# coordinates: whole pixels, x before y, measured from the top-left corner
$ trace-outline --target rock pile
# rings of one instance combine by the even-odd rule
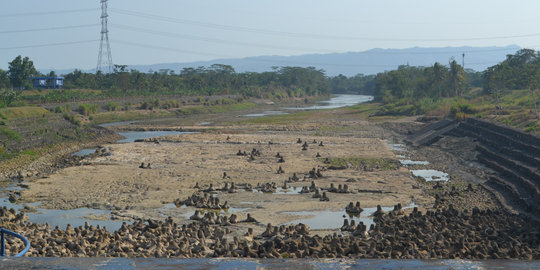
[[[351,202],[347,205],[345,209],[347,213],[355,215],[360,214],[363,210],[360,205],[360,202],[357,201],[356,204],[353,204],[353,202]]]
[[[207,192],[202,195],[196,193],[184,200],[177,199],[173,202],[177,207],[184,205],[189,206],[193,206],[199,208],[212,209],[216,210],[225,209],[229,209],[227,202],[221,204],[219,198],[213,196],[209,196]]]
[[[104,228],[87,225],[74,228],[69,224],[64,231],[58,227],[51,229],[49,225],[41,225],[24,222],[24,216],[6,208],[0,209],[0,219],[5,227],[22,234],[31,241],[32,247],[26,256],[73,257],[236,257],[263,258],[347,258],[442,259],[540,259],[540,225],[524,218],[497,211],[485,211],[475,208],[471,211],[459,211],[450,207],[433,211],[428,211],[424,214],[416,209],[407,215],[397,214],[395,210],[379,215],[379,221],[367,231],[363,222],[357,225],[353,222],[344,221],[344,235],[311,236],[308,227],[304,224],[273,226],[269,224],[261,235],[255,235],[249,228],[243,239],[232,235],[228,225],[236,223],[237,217],[218,217],[214,214],[205,214],[207,220],[202,219],[189,224],[178,225],[169,217],[163,221],[149,220],[140,220],[129,225],[124,223],[120,229],[111,234]],[[7,245],[8,255],[22,250],[22,242],[7,237]],[[245,221],[253,222],[253,218],[249,216]]]

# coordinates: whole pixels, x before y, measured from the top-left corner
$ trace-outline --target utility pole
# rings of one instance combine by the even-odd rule
[[[464,59],[465,57],[465,53],[462,53],[462,66],[465,71]]]
[[[108,30],[107,23],[108,19],[107,8],[107,0],[101,0],[101,37],[97,63],[96,72],[101,71],[105,73],[112,73],[113,64],[110,46],[108,34]]]

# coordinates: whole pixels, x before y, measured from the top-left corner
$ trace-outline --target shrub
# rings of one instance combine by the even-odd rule
[[[55,107],[54,112],[56,113],[60,113],[64,114],[65,113],[69,113],[71,109],[70,110],[70,106],[69,104],[65,104],[65,105]]]
[[[7,139],[12,140],[22,140],[22,136],[17,132],[13,130],[4,127],[0,127],[0,135],[3,135],[7,137]]]
[[[119,110],[120,106],[121,105],[117,102],[109,102],[103,107],[108,111],[115,111]]]
[[[155,99],[153,100],[145,101],[142,103],[140,108],[142,109],[153,110],[155,108],[159,108],[160,104],[160,103],[159,99]]]
[[[95,104],[80,104],[78,108],[78,112],[82,115],[89,116],[89,115],[97,112],[97,110],[98,106]]]
[[[471,104],[458,102],[453,104],[452,105],[450,111],[450,115],[454,117],[458,117],[458,115],[469,114],[475,114],[477,111],[473,108]]]

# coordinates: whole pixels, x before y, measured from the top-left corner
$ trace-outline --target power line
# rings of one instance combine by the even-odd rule
[[[141,33],[145,33],[159,35],[168,37],[172,37],[209,42],[244,46],[248,46],[262,48],[279,49],[283,50],[312,51],[335,53],[335,50],[312,48],[305,48],[286,46],[275,46],[264,44],[233,41],[189,35],[154,30],[118,24],[112,24],[113,27]],[[365,51],[359,53],[366,54],[423,54],[446,53],[454,53],[458,54],[467,53],[479,53],[495,51],[504,51],[515,50],[508,48],[497,48],[495,49],[471,50],[442,51],[432,52],[411,52],[389,51]]]
[[[33,48],[45,47],[58,46],[67,45],[78,44],[96,42],[100,40],[83,40],[85,41],[79,41],[67,42],[57,43],[41,44],[22,46],[10,47],[6,47],[0,48],[0,50],[10,50],[14,49]]]
[[[141,28],[118,24],[112,24],[111,26],[118,28],[141,33],[145,33],[164,36],[168,37],[172,37],[193,40],[201,41],[206,42],[227,44],[234,45],[247,46],[260,48],[279,49],[284,50],[309,51],[336,52],[332,50],[312,48],[304,48],[288,46],[276,46],[265,44],[258,43],[242,42],[226,40],[213,38],[209,38],[197,36],[181,34],[176,33],[159,31],[148,29]]]
[[[396,67],[404,64],[398,64],[378,65],[372,64],[368,65],[358,64],[331,63],[310,62],[298,61],[276,60],[270,60],[258,58],[248,57],[241,60],[256,62],[261,62],[291,64],[296,65],[319,66],[333,66],[356,67]],[[175,52],[187,54],[192,54],[222,58],[234,58],[234,56],[213,54],[203,52],[173,48],[168,47],[156,46],[151,45],[132,42],[119,40],[112,40],[113,43],[152,49],[166,51]],[[490,64],[486,62],[484,63],[469,63],[469,65],[483,65]],[[497,61],[492,63],[498,63]]]
[[[54,30],[68,29],[81,28],[97,26],[100,24],[86,24],[84,25],[64,26],[57,27],[41,28],[28,29],[16,30],[12,30],[0,31],[0,34],[19,33],[28,32],[47,31]]]
[[[238,26],[234,26],[211,23],[190,20],[163,16],[114,8],[110,11],[120,14],[144,18],[169,22],[175,23],[184,24],[216,29],[233,31],[248,32],[261,34],[285,36],[297,38],[326,39],[352,40],[371,41],[464,41],[487,40],[506,39],[532,37],[540,36],[540,33],[517,35],[500,36],[484,37],[464,38],[395,38],[360,37],[313,34],[270,30]]]
[[[117,43],[122,44],[139,47],[152,49],[168,51],[177,52],[187,54],[193,54],[206,56],[219,57],[230,57],[232,58],[234,56],[228,56],[209,53],[194,51],[190,50],[186,50],[174,48],[157,46],[132,42],[119,40],[112,40],[113,43]]]
[[[55,14],[74,13],[83,12],[96,11],[100,9],[94,8],[89,8],[87,9],[74,9],[68,10],[48,11],[36,12],[22,13],[2,14],[0,14],[0,18],[12,17],[33,16],[50,15]]]

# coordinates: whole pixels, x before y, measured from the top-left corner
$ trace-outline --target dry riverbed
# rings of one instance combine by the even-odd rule
[[[361,207],[392,206],[398,203],[408,205],[412,202],[422,205],[434,202],[431,196],[425,196],[407,168],[402,167],[388,168],[377,165],[369,165],[370,161],[381,160],[390,161],[398,159],[384,142],[376,138],[360,138],[356,137],[292,135],[269,131],[228,134],[224,132],[198,133],[160,137],[157,143],[152,141],[105,145],[107,155],[84,159],[83,165],[62,169],[46,178],[31,181],[28,188],[22,191],[21,202],[42,201],[42,208],[69,209],[84,207],[113,210],[112,218],[122,219],[127,218],[162,219],[170,215],[178,223],[187,223],[196,208],[192,207],[175,207],[171,205],[176,199],[183,200],[197,191],[194,187],[197,182],[202,190],[209,187],[220,188],[227,182],[253,185],[275,182],[278,188],[295,173],[300,180],[288,184],[293,189],[287,194],[253,192],[240,190],[236,193],[214,192],[221,202],[228,201],[229,211],[238,214],[240,221],[249,213],[261,223],[281,224],[297,220],[301,216],[288,214],[283,212],[332,210],[342,211],[349,202],[361,201]],[[326,202],[312,197],[313,193],[297,194],[302,186],[310,186],[312,180],[318,188],[328,189],[332,184],[336,187],[346,185],[352,193],[327,193],[330,200]],[[339,158],[346,160],[354,157],[365,161],[365,166],[350,166],[344,169],[332,169],[326,159],[332,160]],[[314,168],[320,170],[322,177],[310,178],[308,172]],[[260,152],[252,161],[249,154],[254,148]],[[302,144],[297,142],[298,138],[308,143],[307,150],[302,150]],[[263,230],[264,226],[249,224],[257,231]],[[277,153],[284,157],[284,163],[278,163]],[[151,164],[150,168],[138,168],[142,164]],[[248,153],[248,156],[236,155],[239,151]],[[279,166],[286,172],[277,174]],[[382,193],[365,192],[373,189]],[[223,178],[224,171],[228,177]]]

